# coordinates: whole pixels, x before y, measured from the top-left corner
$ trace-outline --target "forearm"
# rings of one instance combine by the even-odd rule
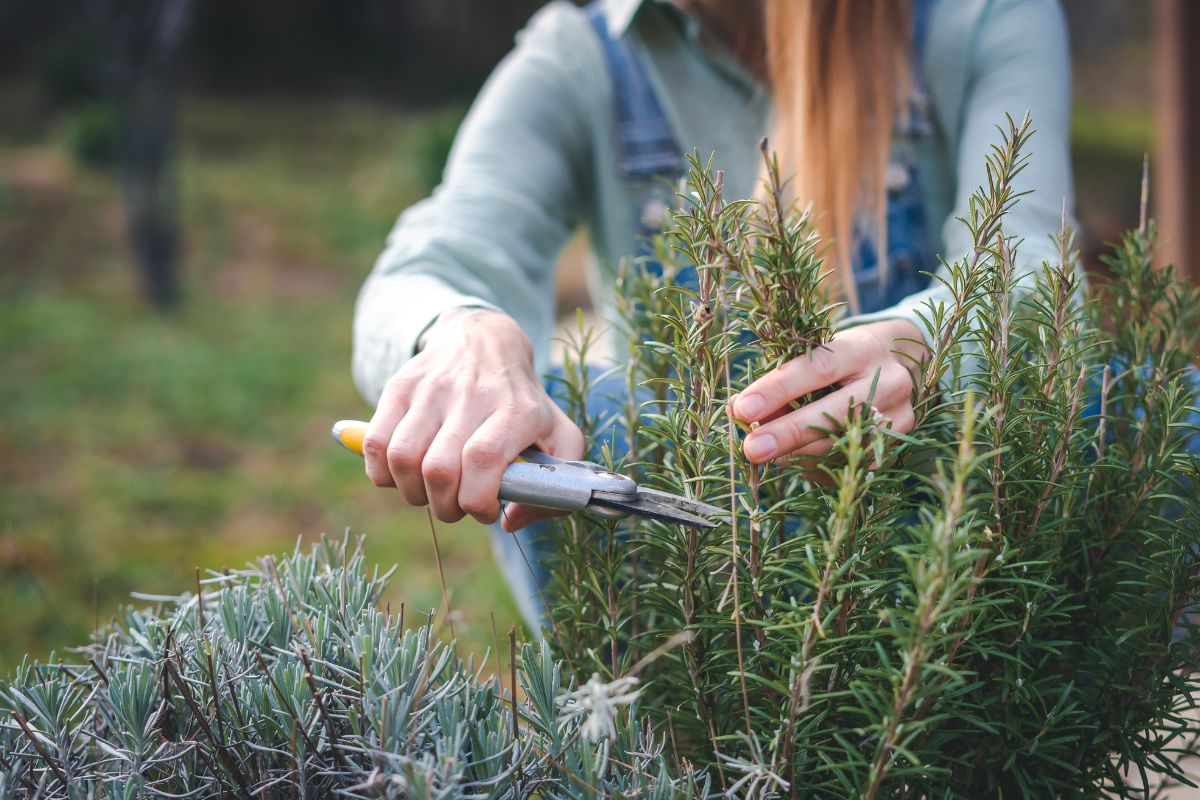
[[[517,48],[500,64],[478,96],[457,135],[441,186],[432,196],[403,212],[359,297],[355,321],[354,376],[365,399],[376,403],[384,383],[413,357],[419,339],[432,322],[451,309],[472,305],[502,311],[512,317],[534,344],[536,369],[544,368],[553,324],[554,267],[558,253],[584,215],[591,137],[604,104],[602,56],[581,10],[561,1],[542,9],[520,37]]]

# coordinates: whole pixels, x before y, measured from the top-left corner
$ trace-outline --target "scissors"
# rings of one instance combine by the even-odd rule
[[[708,518],[726,514],[724,509],[686,497],[641,487],[632,478],[613,472],[595,462],[561,460],[534,448],[527,448],[504,470],[499,489],[499,500],[565,511],[588,510],[607,516],[623,517],[632,514],[640,517],[692,527],[713,528],[719,524]],[[368,423],[361,421],[343,420],[333,424],[332,437],[345,448],[361,456]]]

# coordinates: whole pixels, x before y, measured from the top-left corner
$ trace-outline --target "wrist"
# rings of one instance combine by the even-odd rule
[[[482,336],[506,342],[510,347],[525,353],[532,361],[532,346],[527,336],[514,319],[502,312],[493,309],[480,307],[458,307],[442,312],[418,339],[417,351],[421,352],[443,341],[462,341],[464,337]]]

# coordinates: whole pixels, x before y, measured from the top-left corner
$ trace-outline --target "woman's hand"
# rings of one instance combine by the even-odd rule
[[[516,322],[504,314],[480,309],[461,309],[443,314],[425,336],[422,350],[400,369],[385,386],[363,442],[366,472],[377,486],[396,486],[410,505],[430,505],[438,520],[454,523],[468,514],[484,524],[495,521],[501,512],[497,494],[503,472],[519,452],[531,445],[563,459],[580,459],[585,446],[582,433],[551,400],[534,371],[531,344]],[[505,511],[504,527],[510,532],[556,512],[512,503]]]
[[[745,423],[759,423],[745,438],[743,445],[745,455],[752,463],[762,463],[786,457],[813,457],[827,454],[834,442],[824,431],[833,430],[844,424],[850,407],[867,403],[876,374],[878,378],[870,404],[890,420],[891,427],[902,434],[911,431],[916,420],[912,404],[915,368],[925,354],[920,331],[908,320],[889,320],[848,328],[836,334],[826,346],[791,361],[761,377],[737,395],[732,402],[732,415]],[[835,384],[839,389],[818,400],[795,410],[788,410],[791,401]]]

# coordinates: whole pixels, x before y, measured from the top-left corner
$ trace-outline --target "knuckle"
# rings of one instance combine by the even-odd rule
[[[809,421],[801,415],[792,414],[784,417],[779,444],[785,448],[793,448],[799,445],[809,433]]]
[[[463,450],[463,460],[465,465],[475,470],[482,471],[491,470],[504,462],[505,456],[501,443],[493,440],[470,441]]]
[[[383,488],[394,486],[394,481],[390,475],[385,472],[376,471],[368,469],[367,474],[374,485],[378,487]]]
[[[420,383],[418,388],[414,388],[414,394],[420,394],[423,398],[431,395],[444,394],[454,390],[459,382],[457,375],[454,370],[434,372],[425,376]]]
[[[453,464],[448,460],[438,457],[427,457],[421,465],[421,473],[426,483],[437,486],[442,486],[453,482],[456,477],[456,472]]]
[[[419,457],[415,450],[404,443],[390,445],[386,450],[388,466],[394,474],[404,474],[412,471],[418,466]]]
[[[383,460],[387,457],[388,445],[388,439],[377,434],[369,433],[363,440],[363,454],[369,460]]]
[[[429,501],[423,487],[410,482],[406,482],[400,486],[401,493],[407,504],[414,506],[423,506],[427,505]]]
[[[440,521],[444,523],[455,523],[462,519],[466,514],[456,506],[434,506],[434,516]]]
[[[526,409],[524,405],[519,399],[509,396],[496,396],[491,398],[488,404],[490,408],[490,416],[506,420],[513,420],[519,418],[522,414],[526,413]]]
[[[825,349],[815,349],[810,356],[807,365],[808,372],[818,381],[826,385],[833,383],[838,376],[838,369],[833,353]]]
[[[502,400],[497,404],[495,412],[496,416],[516,423],[538,418],[543,414],[543,407],[534,398],[524,397],[515,397]]]
[[[405,371],[401,371],[392,375],[385,383],[381,396],[381,405],[384,401],[383,398],[393,402],[402,400],[410,394],[413,384],[410,378]]]
[[[584,452],[586,444],[585,438],[582,432],[578,427],[572,426],[566,436],[566,445],[570,451],[564,455],[573,458],[580,458]]]
[[[900,393],[907,393],[911,392],[913,382],[913,376],[908,366],[898,362],[891,362],[884,370],[880,380],[886,379],[887,383],[892,386]]]
[[[468,497],[460,497],[459,504],[462,510],[482,522],[494,522],[498,516],[499,506],[497,499],[490,499],[482,495],[476,495]]]

